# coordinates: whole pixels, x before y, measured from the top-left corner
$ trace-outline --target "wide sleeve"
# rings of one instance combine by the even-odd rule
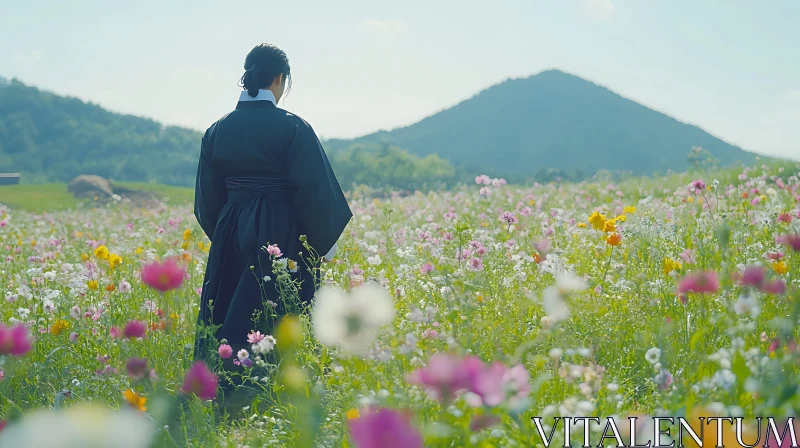
[[[306,235],[308,243],[319,254],[330,258],[336,251],[336,243],[353,215],[343,192],[335,176],[323,147],[310,125],[299,118],[296,123],[292,127],[294,132],[289,145],[287,156],[287,167],[288,181],[292,192],[292,208],[301,231]]]
[[[216,170],[211,161],[213,153],[213,148],[209,141],[210,128],[204,136],[202,140],[196,180],[195,191],[194,213],[202,229],[210,240],[213,236],[220,212],[226,201],[226,193],[224,180]]]

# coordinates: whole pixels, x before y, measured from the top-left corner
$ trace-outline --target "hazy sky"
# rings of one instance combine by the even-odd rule
[[[203,129],[235,106],[244,56],[258,42],[272,42],[287,51],[293,73],[293,89],[282,106],[308,120],[322,137],[350,137],[411,124],[507,78],[528,76],[555,67],[588,79],[653,108],[699,126],[728,141],[754,151],[800,158],[800,1],[700,0],[507,0],[301,1],[249,1],[141,0],[134,2],[74,0],[70,1],[0,0],[0,74],[44,89],[89,100],[116,111],[151,117],[163,122]]]

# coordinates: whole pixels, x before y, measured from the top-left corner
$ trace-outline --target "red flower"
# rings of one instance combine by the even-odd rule
[[[194,394],[199,398],[205,400],[211,400],[216,397],[218,382],[217,376],[209,370],[205,363],[201,361],[196,361],[186,372],[184,382],[181,391],[187,394]]]
[[[185,277],[185,268],[179,266],[174,259],[170,258],[161,263],[156,262],[146,265],[142,268],[141,275],[142,281],[149,286],[159,291],[163,292],[178,288],[182,285]]]

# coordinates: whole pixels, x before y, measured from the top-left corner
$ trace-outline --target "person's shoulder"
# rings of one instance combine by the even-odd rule
[[[298,115],[280,108],[275,108],[279,111],[285,116],[286,122],[290,127],[295,127],[299,130],[314,132],[312,126],[304,119]]]

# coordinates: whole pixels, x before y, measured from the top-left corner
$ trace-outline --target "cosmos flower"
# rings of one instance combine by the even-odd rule
[[[355,448],[423,448],[423,438],[419,431],[412,425],[407,415],[397,411],[385,408],[367,412],[360,417],[348,420],[348,426]]]
[[[689,292],[700,293],[714,293],[718,291],[720,286],[716,273],[713,271],[703,271],[688,274],[680,280],[678,287],[678,293],[685,293]]]
[[[449,353],[438,353],[433,355],[425,366],[414,371],[407,376],[407,382],[423,387],[433,399],[452,401],[460,391],[472,389],[485,365],[479,358],[472,356],[462,357]]]
[[[363,355],[378,335],[381,328],[385,325],[391,323],[395,315],[395,309],[391,298],[386,289],[373,283],[366,283],[354,289],[349,293],[332,286],[323,286],[317,293],[315,297],[315,305],[312,312],[313,331],[318,340],[322,343],[329,346],[336,346],[347,352],[359,355]]]
[[[181,392],[188,394],[193,394],[203,400],[211,400],[216,397],[218,382],[217,376],[210,371],[204,362],[200,361],[195,361],[193,365],[187,370]]]
[[[268,245],[267,247],[267,251],[270,255],[276,257],[274,258],[279,258],[283,256],[283,254],[279,247],[276,245]]]
[[[142,281],[149,286],[159,291],[164,292],[178,288],[182,285],[185,277],[185,269],[177,264],[173,258],[169,258],[162,263],[156,262],[146,265],[142,268],[141,275]]]
[[[19,323],[9,328],[0,323],[0,355],[22,356],[31,350],[32,346],[32,340],[30,339],[27,327],[23,324]]]

